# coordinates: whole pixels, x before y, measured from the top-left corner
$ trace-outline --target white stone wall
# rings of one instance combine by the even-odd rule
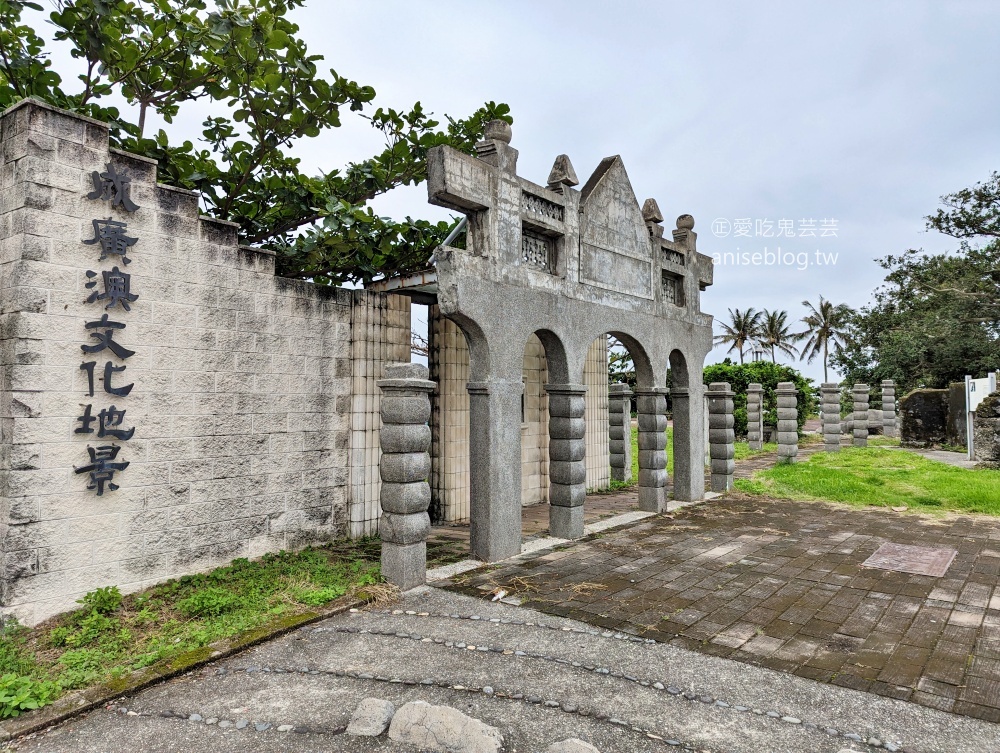
[[[609,408],[608,395],[608,335],[602,335],[596,339],[587,352],[584,371],[584,380],[587,390],[585,397],[586,479],[587,490],[603,490],[610,486]]]
[[[350,477],[351,491],[349,517],[349,533],[352,538],[376,534],[381,510],[379,498],[381,483],[379,474],[380,446],[380,391],[376,383],[382,376],[386,363],[410,361],[410,302],[407,297],[398,295],[383,296],[359,294],[354,307],[351,330],[351,353],[352,375],[350,429]]]
[[[463,334],[455,323],[440,315],[437,305],[428,306],[429,358],[430,379],[437,382],[437,390],[432,395],[431,425],[432,431],[431,511],[433,520],[453,522],[469,521],[470,512],[469,483],[469,459],[470,403],[466,386],[469,380],[469,351]]]
[[[454,523],[469,520],[469,399],[466,387],[469,380],[469,351],[463,334],[455,323],[441,316],[435,305],[428,309],[431,379],[438,382],[438,389],[432,399],[432,503],[434,519]],[[524,418],[521,429],[522,484],[522,505],[548,503],[549,482],[548,477],[548,399],[543,387],[548,381],[544,348],[538,336],[532,335],[524,347]],[[587,354],[584,377],[588,390],[586,398],[587,488],[596,490],[608,488],[610,481],[608,422],[608,406],[607,337],[603,336],[596,340]]]
[[[537,335],[531,335],[525,347],[524,360],[524,406],[521,436],[522,471],[521,476],[522,506],[548,502],[549,480],[548,396],[543,387],[548,381],[544,347]]]
[[[109,150],[106,126],[27,101],[0,116],[0,430],[3,464],[0,474],[0,531],[3,543],[3,608],[29,624],[70,607],[88,590],[113,584],[127,592],[172,577],[281,549],[290,549],[348,534],[352,408],[372,416],[371,401],[352,406],[352,387],[366,391],[384,357],[381,344],[363,357],[370,370],[351,368],[359,340],[386,341],[385,320],[401,333],[403,316],[377,294],[320,287],[274,277],[274,256],[237,247],[234,225],[199,219],[195,194],[156,185],[154,163]],[[128,223],[127,234],[140,239],[129,251],[132,293],[139,295],[127,313],[116,307],[106,313],[127,325],[113,339],[136,353],[125,362],[107,352],[85,357],[80,345],[94,343],[84,325],[105,313],[102,302],[87,303],[86,270],[110,270],[114,259],[99,261],[100,248],[82,242],[95,236],[92,220],[109,217]],[[113,478],[120,488],[100,496],[87,489],[88,475],[73,472],[89,462],[87,447],[113,441],[75,432],[84,404],[125,409],[124,426],[136,428],[116,459],[130,463]],[[91,171],[103,171],[109,162],[132,178],[130,197],[141,207],[132,214],[86,195],[92,188]],[[89,359],[126,366],[114,384],[135,384],[128,397],[105,395],[98,379],[92,399],[80,364]],[[366,494],[361,522],[371,520],[370,494]],[[352,338],[352,324],[363,319],[366,329]],[[378,461],[368,451],[365,472]]]

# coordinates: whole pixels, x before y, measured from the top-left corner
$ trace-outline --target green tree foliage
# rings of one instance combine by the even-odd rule
[[[935,254],[914,250],[880,259],[881,266],[888,271],[883,284],[875,291],[872,303],[862,308],[852,319],[849,343],[834,360],[848,379],[873,383],[892,378],[906,391],[919,387],[940,388],[969,374],[980,375],[1000,367],[1000,173],[995,172],[985,182],[941,197],[943,207],[925,219],[929,228],[962,240],[957,252]]]
[[[854,311],[845,304],[834,304],[820,296],[818,305],[814,305],[808,301],[802,301],[809,313],[801,320],[806,326],[806,330],[796,335],[797,338],[806,340],[801,356],[810,364],[818,355],[822,354],[824,373],[824,382],[828,382],[828,366],[830,349],[836,353],[840,351],[847,339],[847,331]]]
[[[894,379],[903,393],[918,387],[942,388],[955,381],[961,381],[965,374],[982,375],[1000,366],[1000,242],[995,242],[978,249],[964,242],[957,253],[928,254],[918,250],[910,250],[901,255],[884,257],[879,262],[887,272],[884,284],[875,291],[872,302],[852,317],[849,341],[833,360],[848,382],[861,381],[877,385],[882,379]]]
[[[714,336],[715,344],[729,344],[730,346],[726,353],[738,350],[741,365],[744,363],[744,353],[747,346],[752,342],[757,339],[760,328],[762,313],[751,307],[743,311],[739,309],[729,309],[730,323],[720,322],[721,333]]]
[[[210,9],[204,0],[60,0],[50,15],[57,39],[68,43],[79,66],[73,91],[47,58],[44,41],[22,17],[27,9],[40,14],[42,6],[26,0],[0,1],[0,110],[28,96],[108,122],[113,146],[157,159],[160,181],[200,192],[205,214],[238,223],[241,243],[276,251],[278,274],[333,285],[421,269],[452,226],[447,222],[431,223],[410,218],[398,222],[375,214],[368,202],[397,186],[418,184],[425,179],[427,150],[442,143],[470,153],[490,119],[511,120],[508,106],[490,102],[465,119],[436,120],[417,103],[407,110],[372,108],[375,90],[319,67],[324,58],[309,53],[289,15],[304,0],[217,0]],[[385,137],[385,149],[368,159],[313,176],[303,172],[294,148],[339,126],[343,112],[357,112]],[[149,134],[148,115],[154,112],[170,124],[188,103],[201,99],[212,101],[214,115],[203,122],[201,143],[172,143],[163,129]],[[131,106],[125,113],[107,103],[118,94]]]
[[[776,363],[775,350],[793,358],[798,358],[798,349],[792,344],[800,339],[798,335],[792,332],[788,319],[788,311],[782,311],[763,309],[761,313],[761,319],[756,337],[756,341],[761,348],[770,352],[772,363]]]

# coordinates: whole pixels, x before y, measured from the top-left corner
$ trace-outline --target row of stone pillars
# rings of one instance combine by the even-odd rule
[[[835,383],[823,383],[821,387],[821,415],[825,449],[829,451],[839,451],[841,431],[840,400],[840,387]],[[867,447],[869,433],[874,427],[870,420],[870,389],[868,384],[856,383],[852,388],[852,405],[851,422],[852,446]],[[898,429],[896,411],[895,386],[893,380],[883,380],[881,384],[881,432],[888,437],[898,436]]]
[[[383,514],[379,527],[382,540],[382,571],[387,580],[405,590],[425,582],[426,539],[430,529],[429,509],[430,435],[430,394],[435,388],[426,368],[418,364],[388,364],[378,385],[381,390],[381,497]],[[583,536],[586,490],[585,437],[585,386],[572,384],[545,385],[548,396],[549,428],[550,534],[557,538],[574,539]],[[668,478],[666,469],[667,389],[637,390],[639,472],[638,501],[640,509],[653,512],[666,511]],[[631,392],[626,385],[612,385],[610,391],[611,461],[614,477],[623,481],[631,478]],[[675,431],[689,432],[688,390],[675,388]],[[675,457],[675,486],[688,490],[692,463],[683,451]],[[488,515],[501,516],[519,515],[508,527],[520,536],[520,505],[511,510],[487,510]],[[476,526],[484,524],[474,507],[471,520],[472,536],[476,540]],[[476,428],[470,437],[470,445],[489,430],[489,426]],[[484,551],[473,554],[489,561],[503,558]],[[473,406],[472,425],[477,427],[475,400],[469,400]],[[475,396],[479,385],[469,384],[470,396]]]

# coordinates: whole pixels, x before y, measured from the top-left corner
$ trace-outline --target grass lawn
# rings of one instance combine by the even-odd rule
[[[208,573],[186,576],[123,597],[116,587],[101,588],[84,596],[80,610],[59,616],[30,629],[9,621],[0,631],[0,718],[7,718],[50,703],[66,691],[111,681],[131,672],[203,647],[215,641],[279,625],[287,619],[329,604],[343,596],[378,590],[380,543],[376,538],[337,542],[295,553],[268,554],[256,561],[241,559]]]
[[[805,500],[821,500],[847,503],[854,506],[903,506],[924,512],[943,511],[970,512],[1000,515],[1000,472],[989,470],[973,470],[956,467],[928,459],[915,453],[875,446],[866,448],[844,448],[838,453],[818,453],[797,464],[779,466],[756,473],[752,480],[736,480],[736,488],[747,493]]]

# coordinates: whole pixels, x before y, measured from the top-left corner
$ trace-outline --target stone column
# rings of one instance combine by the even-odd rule
[[[493,380],[486,382],[471,382],[466,385],[470,396],[470,546],[473,556],[487,562],[495,562],[520,553],[522,533],[521,486],[521,426],[523,383],[519,377],[515,380]]]
[[[431,430],[428,424],[430,416],[430,394],[436,385],[428,379],[427,367],[419,364],[401,363],[385,365],[385,378],[377,382],[382,393],[380,403],[382,426],[380,433],[381,456],[379,466],[381,480],[380,501],[382,512],[378,528],[382,539],[381,568],[385,579],[404,591],[426,583],[426,539],[430,530],[428,510],[430,499],[429,475]]]
[[[867,447],[868,430],[869,388],[868,384],[858,383],[853,386],[853,411],[852,422],[853,446],[860,447]]]
[[[883,434],[887,437],[894,437],[898,436],[896,409],[895,386],[893,380],[883,380],[881,384],[882,388],[882,416]]]
[[[631,456],[631,400],[632,392],[627,384],[610,384],[609,389],[609,444],[611,475],[612,480],[623,482],[630,482],[632,473]]]
[[[791,382],[780,382],[776,388],[777,402],[777,440],[778,444],[777,455],[777,463],[797,463],[798,445],[797,394],[795,384]]]
[[[707,420],[707,403],[703,396],[703,387],[699,383],[692,388],[675,387],[670,390],[673,410],[673,437],[674,461],[673,498],[679,501],[695,501],[703,498],[705,489],[705,467],[710,463],[709,456],[705,449],[704,442],[708,435],[706,428]]]
[[[558,538],[573,539],[583,536],[584,520],[584,506],[586,495],[585,385],[572,384],[544,385],[548,394],[549,426],[549,470],[550,488],[549,501],[550,535]]]
[[[719,382],[709,384],[707,393],[709,409],[709,434],[711,465],[711,492],[726,492],[732,488],[735,465],[734,460],[734,446],[735,438],[733,409],[734,411],[734,393],[729,383]]]
[[[840,448],[841,427],[840,422],[840,395],[839,386],[835,383],[822,383],[821,388],[821,408],[822,430],[824,442],[824,450],[828,452],[838,452]]]
[[[638,418],[639,483],[638,502],[641,510],[659,513],[666,511],[667,504],[666,489],[667,480],[666,459],[666,432],[667,426],[666,403],[666,388],[650,390],[637,390],[636,395]]]
[[[760,450],[763,446],[763,386],[759,383],[750,383],[747,388],[747,437],[748,445],[751,450]]]

